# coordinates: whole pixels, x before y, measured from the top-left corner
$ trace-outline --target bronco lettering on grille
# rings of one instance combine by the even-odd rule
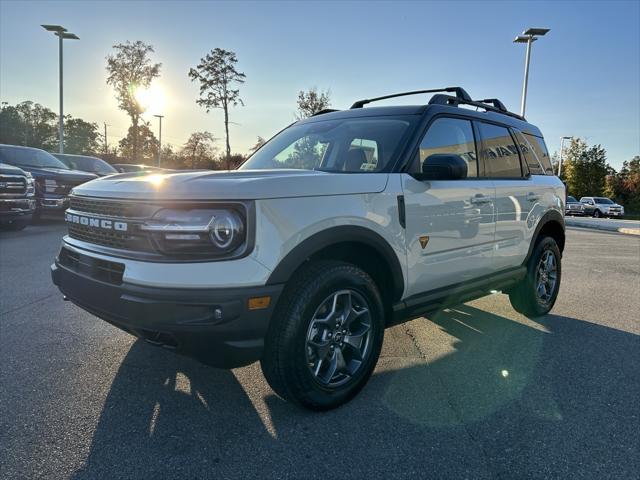
[[[69,213],[65,213],[65,222],[77,224],[89,227],[102,228],[100,229],[123,231],[127,231],[128,223],[124,222],[102,219],[89,217]]]

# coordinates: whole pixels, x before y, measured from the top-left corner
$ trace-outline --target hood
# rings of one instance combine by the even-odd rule
[[[360,174],[336,173],[302,170],[268,170],[203,171],[187,172],[153,173],[135,172],[103,177],[73,189],[73,193],[77,195],[109,198],[175,200],[239,200],[371,193],[384,191],[388,175],[367,173]]]
[[[9,175],[19,175],[26,176],[26,175],[25,171],[17,167],[8,164],[0,163],[0,174]]]
[[[51,178],[53,179],[71,182],[86,182],[91,180],[97,178],[97,175],[91,173],[75,170],[36,167],[24,166],[23,170],[30,172],[35,178]]]

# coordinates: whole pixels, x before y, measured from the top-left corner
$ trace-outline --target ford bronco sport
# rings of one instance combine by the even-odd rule
[[[385,327],[500,290],[507,293],[514,308],[526,316],[543,316],[555,305],[561,278],[561,257],[564,246],[564,186],[552,172],[549,156],[540,130],[509,111],[496,99],[475,101],[460,87],[412,92],[359,101],[346,111],[322,111],[283,130],[258,150],[236,171],[113,175],[74,188],[66,214],[69,230],[52,267],[52,278],[66,298],[91,313],[142,339],[217,367],[234,368],[259,360],[268,382],[280,396],[312,409],[329,409],[348,401],[364,386],[377,363]],[[363,108],[371,102],[398,96],[436,92],[427,105]]]

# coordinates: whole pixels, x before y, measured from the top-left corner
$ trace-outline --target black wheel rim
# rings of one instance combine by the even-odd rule
[[[328,388],[335,388],[343,385],[351,380],[363,367],[370,355],[372,347],[372,324],[370,307],[364,296],[354,290],[344,289],[332,293],[322,301],[314,313],[307,332],[306,341],[306,359],[308,367],[314,379],[322,386]]]

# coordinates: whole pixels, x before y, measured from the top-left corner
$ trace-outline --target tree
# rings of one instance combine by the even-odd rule
[[[256,144],[252,147],[250,149],[250,153],[252,154],[254,153],[266,143],[266,141],[263,137],[259,136],[257,138]]]
[[[131,158],[134,162],[138,162],[138,151],[139,137],[138,126],[141,114],[144,113],[144,108],[136,99],[136,93],[139,89],[149,87],[153,79],[159,76],[161,63],[152,63],[148,55],[154,52],[153,47],[140,41],[128,42],[113,45],[116,53],[106,57],[107,63],[107,84],[114,87],[119,108],[125,111],[131,119],[133,131],[131,135]]]
[[[227,169],[230,170],[234,170],[236,169],[243,163],[247,160],[247,156],[243,155],[244,154],[234,153],[236,154],[232,154],[229,158],[229,160],[227,163]]]
[[[4,106],[0,112],[0,143],[16,145],[25,145],[25,125],[20,113],[16,107],[12,106]]]
[[[157,157],[159,143],[151,130],[149,122],[144,122],[138,126],[132,125],[129,129],[126,137],[120,140],[119,144],[120,154],[131,163],[138,163],[142,158],[142,163],[152,164]]]
[[[606,195],[625,206],[625,212],[640,213],[640,156],[636,156],[629,161],[624,161],[621,169],[618,174],[607,177],[607,187]]]
[[[316,87],[314,87],[305,92],[302,90],[298,92],[297,105],[298,109],[295,114],[296,119],[299,120],[309,117],[320,111],[330,107],[330,91],[328,90],[324,92],[318,92]]]
[[[183,148],[182,154],[187,158],[191,160],[191,168],[210,168],[214,166],[215,148],[214,143],[216,139],[214,137],[212,133],[205,131],[203,132],[196,132],[192,133]]]
[[[599,196],[603,194],[605,188],[607,175],[615,173],[611,167],[606,163],[606,150],[599,145],[588,147],[585,141],[577,138],[573,138],[566,152],[566,155],[563,160],[563,166],[569,194],[578,198],[585,196]]]
[[[65,134],[64,139],[64,152],[74,154],[95,154],[100,148],[100,142],[101,136],[98,129],[98,124],[87,122],[79,118],[74,118],[66,115],[64,123]]]
[[[0,112],[0,143],[19,145],[51,150],[58,146],[57,115],[51,110],[37,103],[30,101],[25,101],[13,106],[4,105]]]
[[[231,152],[229,134],[229,106],[245,105],[239,95],[239,89],[233,87],[245,82],[245,74],[237,71],[236,66],[237,62],[236,53],[219,48],[216,48],[202,58],[195,68],[190,69],[188,75],[191,81],[200,81],[200,97],[196,100],[197,104],[204,107],[208,113],[212,108],[221,108],[224,113],[225,136],[226,142],[226,167],[230,170]]]

